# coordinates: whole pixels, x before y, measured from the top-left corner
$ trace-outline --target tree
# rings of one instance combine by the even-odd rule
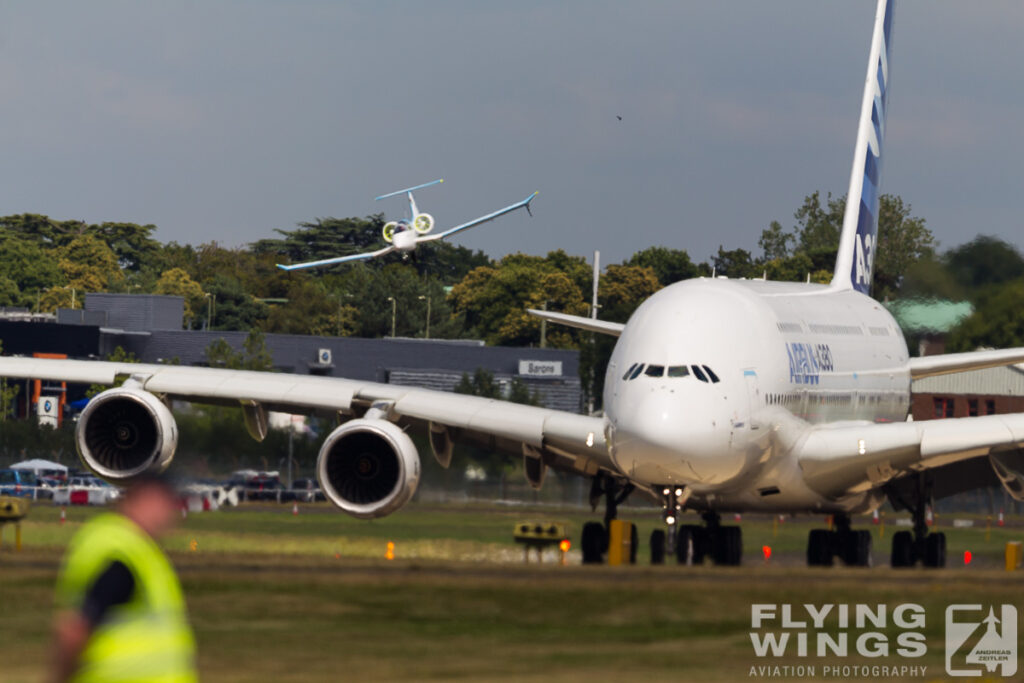
[[[1007,284],[993,285],[985,289],[978,298],[974,313],[953,330],[947,339],[947,349],[952,352],[962,352],[973,351],[981,347],[1010,348],[1024,346],[1024,278]]]
[[[653,272],[662,286],[666,286],[675,282],[696,277],[703,274],[701,268],[694,264],[686,251],[659,246],[653,246],[635,253],[626,261],[624,265],[650,268]]]
[[[528,308],[543,308],[578,315],[586,315],[588,306],[578,285],[571,276],[588,270],[585,262],[564,257],[564,253],[554,252],[547,258],[517,254],[507,256],[495,265],[477,268],[452,288],[448,299],[456,315],[462,316],[469,333],[485,340],[488,344],[531,345],[540,343],[540,320],[526,313]],[[552,347],[571,347],[576,343],[573,331],[565,328],[549,329],[547,341]],[[569,270],[569,274],[557,268],[556,263]]]
[[[106,222],[101,224],[88,226],[87,233],[96,237],[105,243],[113,252],[121,269],[131,272],[138,272],[143,266],[160,248],[160,244],[151,236],[157,227],[151,224],[145,225],[139,225],[134,223]]]
[[[59,265],[67,281],[67,286],[80,292],[105,292],[113,284],[120,282],[123,278],[117,259],[113,251],[98,237],[86,233],[75,237],[59,250]]]
[[[6,378],[0,378],[0,421],[5,421],[13,410],[15,400],[20,388],[19,384],[8,385]],[[2,355],[2,340],[0,340],[0,355]]]
[[[1024,257],[1010,244],[994,236],[980,235],[969,242],[950,250],[943,259],[956,282],[966,290],[971,291],[990,285],[1003,283],[1024,277]]]
[[[768,229],[763,230],[758,243],[762,250],[763,260],[768,261],[780,261],[789,257],[792,249],[796,242],[796,236],[791,233],[786,233],[778,221],[772,221]]]
[[[879,230],[874,265],[874,283],[872,294],[876,299],[883,300],[895,296],[901,287],[904,276],[914,263],[934,256],[935,241],[923,218],[910,216],[911,206],[895,195],[881,195],[879,206]]]
[[[244,330],[256,327],[267,317],[267,310],[265,305],[255,300],[243,287],[239,281],[227,275],[217,275],[206,284],[206,289],[211,298],[212,312],[210,329],[219,330]]]
[[[272,357],[266,346],[265,337],[259,329],[251,329],[243,343],[241,351],[236,351],[227,340],[222,337],[210,343],[205,352],[207,363],[210,367],[216,367],[262,371],[271,371],[273,367]]]
[[[184,298],[184,314],[183,327],[191,328],[194,320],[202,316],[205,302],[205,295],[200,285],[192,279],[183,268],[173,268],[162,273],[155,286],[155,294],[180,296]]]
[[[11,231],[0,230],[0,261],[4,267],[4,275],[16,285],[20,293],[20,298],[14,305],[26,306],[35,304],[38,293],[64,283],[65,278],[58,264],[58,260],[54,251],[47,251],[36,242],[24,238]]]
[[[732,278],[749,278],[758,277],[762,274],[759,264],[754,261],[750,253],[743,249],[726,250],[720,245],[717,255],[711,257],[714,265],[714,273],[719,276],[724,276]]]

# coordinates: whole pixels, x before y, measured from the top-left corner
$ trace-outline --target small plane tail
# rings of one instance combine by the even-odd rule
[[[392,192],[376,197],[374,201],[380,201],[380,200],[408,193],[438,184],[444,183],[444,179],[438,179],[433,181],[412,187]]]
[[[835,289],[852,289],[870,295],[877,246],[880,176],[886,120],[892,41],[892,23],[895,0],[878,0],[863,99],[855,147],[853,164],[835,270],[831,286]]]

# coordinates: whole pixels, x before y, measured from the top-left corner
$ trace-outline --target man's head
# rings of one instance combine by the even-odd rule
[[[181,501],[173,482],[162,474],[145,473],[133,479],[126,489],[119,507],[121,512],[154,538],[159,538],[172,529],[179,517]]]

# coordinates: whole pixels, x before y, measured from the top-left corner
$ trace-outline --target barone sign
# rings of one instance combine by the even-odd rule
[[[750,667],[748,676],[763,678],[820,677],[866,678],[891,677],[926,677],[928,668],[918,660],[929,652],[925,632],[928,614],[922,605],[907,603],[890,607],[886,605],[849,604],[752,604],[750,641],[754,656],[765,661]],[[1017,673],[1017,609],[1012,605],[987,606],[949,605],[945,611],[945,673],[952,677],[1013,676]],[[846,657],[877,660],[869,664],[848,663]],[[788,662],[797,657],[801,664],[770,664],[771,659],[784,659]]]
[[[555,377],[562,376],[562,361],[519,360],[519,375],[537,377]]]

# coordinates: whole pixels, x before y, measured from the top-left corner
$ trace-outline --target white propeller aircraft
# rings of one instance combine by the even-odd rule
[[[449,466],[456,442],[476,443],[523,459],[527,480],[539,488],[549,467],[591,478],[593,502],[604,496],[606,522],[615,518],[617,506],[633,491],[661,502],[667,528],[651,535],[652,560],[672,548],[680,562],[741,563],[741,528],[721,524],[722,513],[753,511],[834,516],[835,528],[811,530],[806,548],[809,565],[871,564],[871,533],[851,528],[851,514],[870,512],[888,500],[913,514],[914,529],[893,534],[891,564],[938,566],[945,564],[945,536],[930,532],[924,517],[932,498],[999,483],[1017,500],[1024,500],[1024,413],[907,422],[912,379],[1024,362],[1024,348],[911,358],[895,319],[869,295],[875,254],[879,185],[889,79],[893,2],[879,0],[840,246],[833,279],[829,285],[699,278],[667,286],[644,302],[625,325],[556,313],[534,312],[550,320],[618,337],[606,376],[603,416],[587,416],[465,395],[337,378],[190,367],[26,358],[0,358],[0,376],[112,385],[88,404],[78,420],[76,438],[82,461],[95,473],[111,481],[125,481],[146,470],[167,468],[178,440],[170,400],[239,404],[251,434],[261,440],[267,432],[267,411],[322,414],[342,421],[323,441],[316,469],[325,495],[344,512],[360,518],[380,517],[396,511],[411,499],[420,478],[420,457],[407,429],[421,430],[439,464]],[[590,522],[583,528],[583,560],[599,562],[609,539],[605,524]],[[687,509],[700,513],[703,524],[679,524]]]
[[[370,252],[296,264],[278,264],[278,268],[289,271],[333,265],[348,262],[372,259],[397,251],[407,254],[412,253],[420,243],[443,239],[457,233],[490,221],[520,208],[524,208],[532,215],[529,205],[538,193],[534,192],[524,200],[468,222],[435,234],[430,234],[435,224],[434,218],[431,214],[419,211],[413,195],[414,191],[443,183],[443,178],[376,197],[375,201],[405,194],[409,202],[410,218],[387,222],[383,227],[382,236],[389,246]]]

